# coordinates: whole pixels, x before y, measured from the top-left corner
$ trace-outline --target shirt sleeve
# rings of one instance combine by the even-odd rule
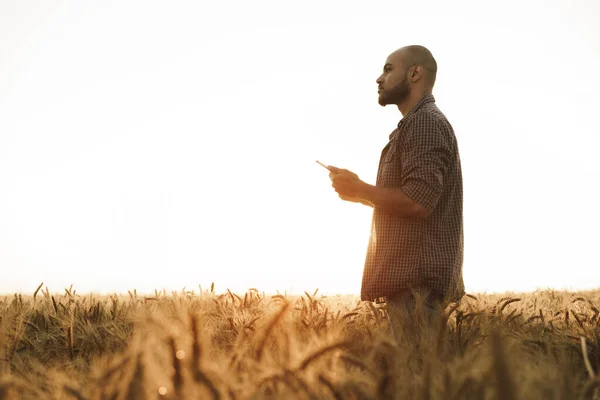
[[[402,145],[401,158],[402,168],[401,189],[407,197],[419,204],[429,212],[432,213],[436,206],[442,192],[446,175],[452,154],[449,140],[440,128],[439,123],[435,117],[427,113],[418,113],[407,125]]]

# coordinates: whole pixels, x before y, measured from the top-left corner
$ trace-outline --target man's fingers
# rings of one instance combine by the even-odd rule
[[[330,180],[331,178],[332,183],[347,184],[349,184],[353,182],[353,180],[351,176],[340,174],[332,174],[334,175],[330,175]]]
[[[353,172],[346,169],[339,168],[331,166],[328,167],[330,173],[329,175],[330,179],[334,179],[334,177],[344,177],[348,179],[352,179],[354,180],[359,179],[358,175]]]
[[[332,181],[332,187],[337,188],[345,187],[348,186],[347,183],[347,181],[342,179],[335,179],[333,180]]]
[[[342,183],[333,183],[332,186],[337,193],[339,194],[343,193],[347,194],[349,192],[353,192],[353,188],[352,187]]]
[[[346,186],[338,183],[333,183],[332,186],[335,190],[335,191],[339,193],[345,189],[347,189]]]

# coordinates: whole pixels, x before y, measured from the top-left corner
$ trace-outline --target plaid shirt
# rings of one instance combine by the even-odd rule
[[[431,215],[423,219],[396,216],[382,211],[375,206],[362,283],[361,300],[370,301],[397,293],[403,289],[420,285],[436,290],[449,301],[457,301],[465,294],[462,273],[463,254],[462,181],[461,167],[457,143],[453,129],[446,118],[436,105],[433,95],[427,95],[400,121],[397,128],[391,133],[389,142],[382,151],[377,176],[376,186],[388,188],[400,188],[405,195],[425,208]]]

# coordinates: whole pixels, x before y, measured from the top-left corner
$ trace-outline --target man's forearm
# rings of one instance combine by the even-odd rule
[[[370,207],[374,207],[374,205],[365,199],[357,197],[349,197],[341,195],[340,194],[340,198],[343,200],[350,202],[359,203]]]
[[[383,188],[367,184],[365,184],[360,197],[369,203],[373,204],[374,207],[391,214],[404,217],[409,217],[424,218],[429,216],[429,212],[420,205],[409,198],[398,188]]]
[[[369,201],[368,200],[363,198],[359,198],[358,201],[360,203],[369,207],[374,207],[374,204]]]

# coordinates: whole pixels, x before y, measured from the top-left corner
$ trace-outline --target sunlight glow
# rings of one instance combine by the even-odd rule
[[[0,4],[0,200],[0,265],[11,273],[0,282],[0,292],[33,291],[42,280],[55,292],[73,283],[78,292],[112,292],[195,289],[215,283],[218,290],[244,291],[252,286],[268,292],[284,292],[359,293],[372,210],[338,200],[324,171],[314,160],[350,169],[373,184],[379,155],[400,115],[396,109],[378,107],[375,80],[388,53],[405,44],[426,44],[438,60],[440,74],[434,91],[438,104],[455,128],[462,158],[465,200],[465,281],[468,291],[531,290],[548,287],[585,289],[600,283],[600,257],[596,249],[600,194],[596,181],[599,174],[596,111],[600,108],[598,75],[575,72],[600,70],[600,33],[592,15],[600,15],[598,3],[581,1],[581,7],[569,7],[566,1],[505,2],[485,10],[480,2],[435,2],[435,8],[407,11],[397,2],[305,2],[294,6],[273,1],[212,3],[184,1],[175,4],[151,1],[104,2],[8,0]]]

